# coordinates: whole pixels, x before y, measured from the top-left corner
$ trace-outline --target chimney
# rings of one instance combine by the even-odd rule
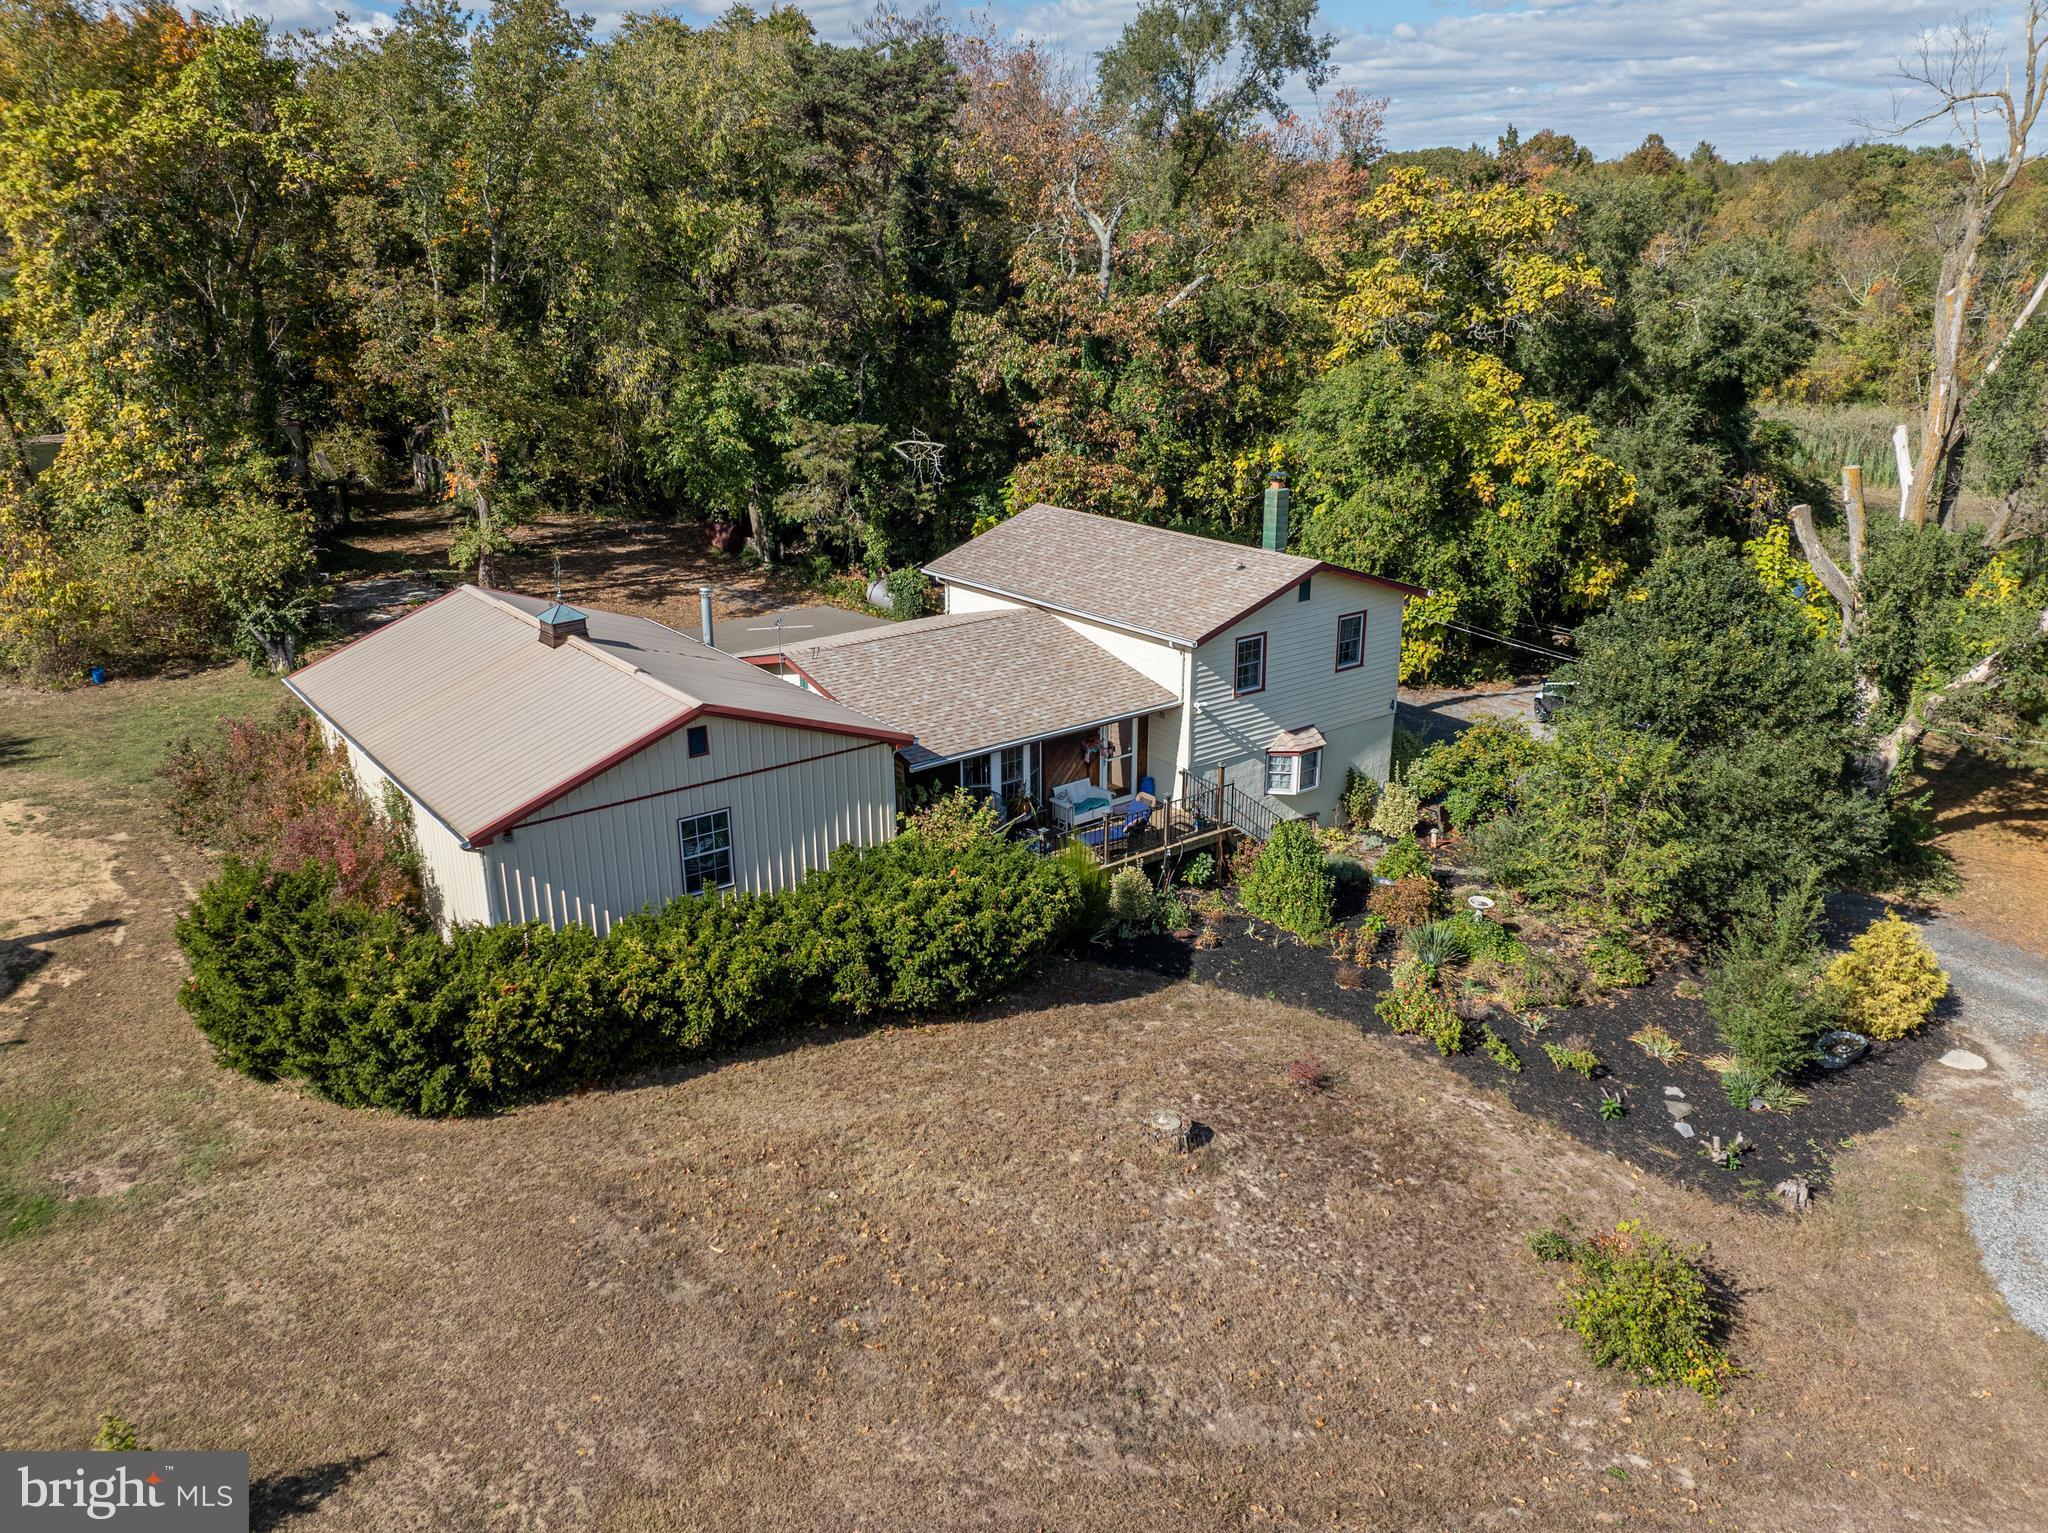
[[[1264,498],[1261,546],[1269,551],[1284,551],[1288,542],[1290,497],[1285,474],[1275,469],[1271,474]]]
[[[713,594],[712,587],[704,586],[699,588],[701,640],[707,646],[714,646]]]
[[[551,648],[558,648],[571,636],[588,638],[587,618],[584,613],[558,600],[538,615],[540,642]]]

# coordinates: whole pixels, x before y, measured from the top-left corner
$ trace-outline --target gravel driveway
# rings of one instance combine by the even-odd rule
[[[1956,1006],[1951,1025],[1957,1047],[1980,1053],[1989,1064],[1981,1075],[1967,1075],[1981,1109],[1965,1140],[1964,1208],[1986,1269],[2017,1321],[2048,1338],[2048,959],[1978,933],[1950,919],[1936,917],[1922,928],[1951,976]],[[1938,1065],[1928,1067],[1937,1074],[1952,1074]]]

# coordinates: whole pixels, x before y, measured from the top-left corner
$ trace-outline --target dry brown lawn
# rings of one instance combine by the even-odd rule
[[[13,993],[0,1003],[0,1185],[30,1228],[0,1243],[0,1443],[82,1447],[102,1411],[123,1414],[158,1445],[247,1448],[260,1481],[258,1526],[412,1529],[1648,1528],[2029,1530],[2048,1526],[2048,1348],[2007,1321],[1956,1210],[1959,1086],[1928,1072],[1899,1122],[1838,1157],[1838,1190],[1804,1222],[1740,1212],[1636,1172],[1470,1088],[1405,1045],[1304,1012],[1074,963],[985,1015],[867,1031],[817,1030],[693,1073],[633,1081],[488,1120],[437,1124],[346,1110],[221,1071],[172,999],[181,970],[170,927],[204,863],[167,837],[145,800],[15,764],[0,787]],[[1526,1256],[1523,1234],[1562,1213],[1592,1227],[1634,1214],[1710,1247],[1712,1266],[1739,1296],[1731,1347],[1749,1371],[1718,1405],[1593,1370],[1554,1321],[1554,1275]],[[1162,1107],[1193,1114],[1215,1137],[1186,1158],[1153,1142],[1143,1120]],[[1287,1085],[1288,1062],[1313,1052],[1337,1077],[1320,1095]]]
[[[651,618],[693,634],[699,625],[698,587],[711,585],[717,618],[743,617],[785,606],[858,599],[863,583],[853,578],[824,591],[807,589],[789,565],[771,571],[710,549],[702,525],[548,512],[520,526],[516,536],[525,553],[500,560],[496,580],[508,588],[541,595],[552,590],[554,562],[559,559],[564,590],[570,600],[616,612]],[[330,533],[324,563],[343,576],[411,571],[453,584],[474,574],[448,568],[448,551],[458,517],[446,505],[413,495],[371,496],[353,526]]]

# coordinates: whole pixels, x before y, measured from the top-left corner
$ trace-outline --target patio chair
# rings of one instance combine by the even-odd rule
[[[1139,789],[1124,820],[1119,828],[1121,834],[1126,837],[1137,831],[1149,828],[1152,814],[1157,807],[1156,786],[1153,777],[1147,776],[1140,779]]]

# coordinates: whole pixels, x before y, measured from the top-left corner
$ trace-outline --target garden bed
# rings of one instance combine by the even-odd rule
[[[1791,1112],[1746,1111],[1729,1104],[1709,1057],[1724,1053],[1703,1000],[1678,995],[1677,986],[1704,980],[1699,967],[1683,963],[1662,971],[1644,986],[1550,1012],[1548,1026],[1532,1036],[1506,1011],[1494,1007],[1484,1018],[1524,1062],[1517,1075],[1477,1050],[1478,1022],[1467,1022],[1467,1051],[1444,1059],[1422,1038],[1396,1036],[1375,1017],[1374,1004],[1388,989],[1389,971],[1378,965],[1364,971],[1359,989],[1340,989],[1331,955],[1261,921],[1234,914],[1217,928],[1222,942],[1207,950],[1168,936],[1142,937],[1110,948],[1101,962],[1216,986],[1232,993],[1295,1005],[1355,1026],[1364,1033],[1441,1065],[1468,1084],[1501,1090],[1517,1108],[1633,1165],[1719,1198],[1771,1211],[1781,1208],[1771,1189],[1785,1177],[1803,1176],[1816,1195],[1825,1194],[1834,1154],[1896,1119],[1919,1068],[1947,1048],[1939,1019],[1902,1041],[1876,1045],[1861,1061],[1839,1072],[1810,1071],[1793,1083],[1811,1099]],[[1581,1034],[1602,1063],[1592,1080],[1553,1068],[1540,1045]],[[1649,1024],[1662,1027],[1684,1051],[1672,1064],[1658,1063],[1629,1038]],[[1726,1149],[1739,1131],[1747,1144],[1737,1166],[1716,1163],[1708,1146],[1717,1135]],[[1602,1092],[1620,1094],[1628,1110],[1618,1120],[1601,1117]],[[1692,1138],[1682,1136],[1668,1102],[1683,1105]]]

